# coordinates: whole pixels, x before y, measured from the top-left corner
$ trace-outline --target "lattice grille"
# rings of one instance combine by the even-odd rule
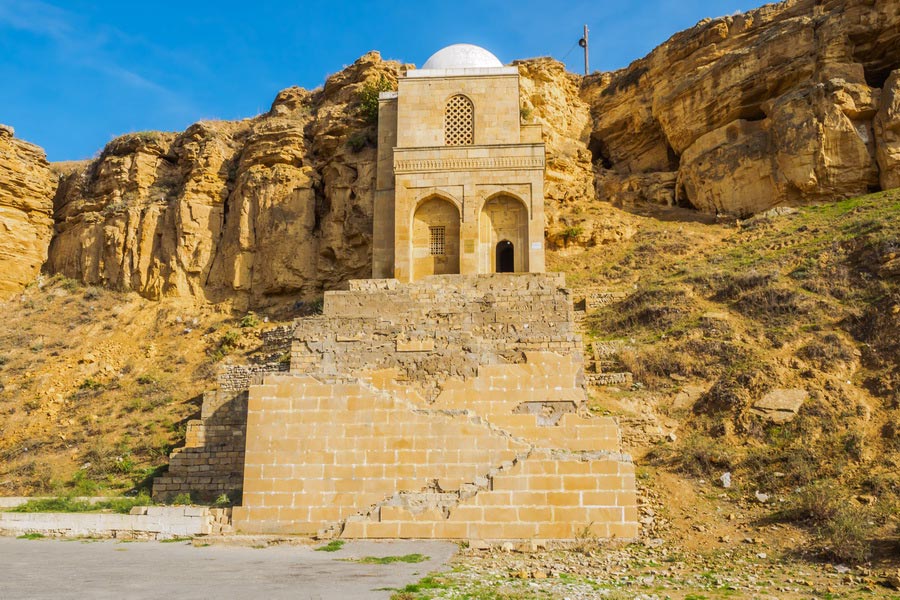
[[[445,113],[445,143],[452,146],[465,145],[474,145],[474,110],[472,102],[464,95],[455,95],[448,100]]]
[[[441,256],[445,255],[445,234],[446,226],[436,226],[434,227],[430,227],[431,245],[431,255],[437,256]]]

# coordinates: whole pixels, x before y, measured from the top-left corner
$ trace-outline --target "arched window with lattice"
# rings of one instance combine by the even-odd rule
[[[447,101],[444,124],[445,130],[445,144],[450,146],[469,145],[474,144],[474,107],[472,101],[464,95],[454,95]]]

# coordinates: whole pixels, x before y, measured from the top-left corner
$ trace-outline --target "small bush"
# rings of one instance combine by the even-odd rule
[[[836,511],[820,528],[818,533],[825,552],[837,560],[859,563],[864,562],[869,557],[871,548],[871,539],[875,532],[875,527],[867,511],[861,507],[846,502],[837,507]]]
[[[218,496],[213,503],[212,507],[213,506],[217,508],[222,508],[229,507],[233,505],[233,503],[230,499],[227,494],[223,493]]]
[[[79,390],[85,390],[94,391],[99,390],[103,388],[103,384],[100,382],[91,378],[86,378],[79,386]]]
[[[138,384],[143,385],[153,385],[159,382],[159,380],[156,376],[149,374],[144,374],[139,376],[136,380]]]
[[[242,328],[251,328],[259,326],[261,323],[261,321],[253,311],[249,312],[240,320],[239,325]]]
[[[394,89],[394,84],[382,73],[377,80],[367,80],[361,87],[357,93],[357,99],[359,103],[359,112],[368,123],[373,124],[377,123],[378,117],[378,112],[379,96],[381,92],[390,91]]]
[[[693,433],[688,436],[676,447],[662,451],[653,452],[651,458],[669,465],[679,471],[700,477],[711,478],[716,477],[723,472],[732,470],[736,461],[729,449],[722,443],[703,434]]]
[[[807,520],[815,524],[822,524],[835,517],[842,505],[848,501],[845,495],[841,493],[835,483],[827,481],[819,481],[806,486],[799,491],[794,498],[791,509],[792,516],[800,520]]]
[[[374,134],[373,130],[370,128],[366,130],[353,133],[347,140],[347,146],[354,152],[359,152],[367,146],[375,146],[377,143],[377,139]]]
[[[230,352],[236,348],[241,337],[241,333],[237,330],[232,330],[225,333],[221,338],[220,347],[224,352]]]
[[[190,493],[179,493],[171,500],[170,504],[175,505],[191,505],[192,501]]]
[[[834,334],[827,334],[822,339],[812,341],[799,349],[796,355],[814,364],[820,371],[831,372],[843,364],[851,363],[854,359],[853,348],[847,344],[838,336]]]

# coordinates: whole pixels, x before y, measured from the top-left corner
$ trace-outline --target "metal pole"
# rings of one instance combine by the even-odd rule
[[[584,43],[584,73],[586,77],[589,73],[589,61],[588,38],[588,28],[586,24],[584,26],[584,37],[583,35]]]

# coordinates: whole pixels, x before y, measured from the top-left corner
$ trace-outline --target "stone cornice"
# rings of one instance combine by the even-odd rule
[[[530,170],[544,169],[545,164],[544,155],[536,156],[506,156],[484,157],[456,157],[417,159],[395,159],[394,164],[394,174],[421,172],[448,171],[497,170],[519,169]]]

